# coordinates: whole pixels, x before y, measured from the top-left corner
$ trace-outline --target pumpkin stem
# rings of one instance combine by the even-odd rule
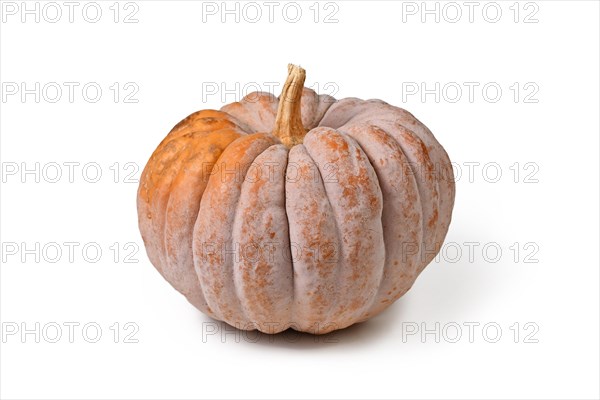
[[[301,101],[306,72],[303,68],[292,64],[288,64],[288,75],[279,98],[279,104],[273,134],[278,137],[285,146],[290,148],[303,142],[303,138],[307,132],[302,124],[301,115]]]

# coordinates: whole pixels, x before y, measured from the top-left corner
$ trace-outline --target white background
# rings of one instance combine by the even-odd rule
[[[258,2],[264,16],[256,24],[229,16],[203,14],[202,2],[136,1],[132,7],[121,4],[117,24],[112,1],[99,3],[103,14],[96,24],[83,19],[81,1],[70,24],[67,7],[58,2],[63,18],[54,24],[55,10],[48,8],[38,24],[33,14],[21,23],[21,11],[2,13],[0,76],[4,88],[0,114],[2,171],[1,214],[2,225],[1,310],[2,327],[0,389],[1,398],[218,398],[222,397],[599,398],[599,261],[598,257],[599,5],[596,1],[572,2],[496,3],[503,13],[494,24],[496,6],[477,5],[470,23],[467,5],[438,3],[440,19],[430,14],[421,22],[422,3],[339,1],[330,6],[320,5],[316,23],[313,1],[299,3],[303,14],[297,24],[284,20],[281,2],[269,23],[268,6]],[[425,270],[409,293],[374,320],[325,337],[282,335],[274,337],[235,333],[203,316],[163,280],[148,261],[138,232],[135,202],[138,172],[126,180],[126,173],[141,169],[158,143],[175,123],[193,111],[239,100],[249,82],[269,91],[268,83],[284,81],[287,62],[299,63],[308,70],[307,85],[338,97],[378,98],[410,110],[434,132],[449,154],[458,173],[456,206],[442,256]],[[80,88],[93,81],[104,90],[96,104],[84,98]],[[40,97],[7,94],[24,82],[30,89],[40,82]],[[440,84],[440,98],[409,93],[423,82],[429,90]],[[94,263],[82,256],[83,245],[102,248],[100,260]],[[85,323],[99,324],[103,336],[93,344],[94,329],[81,333]],[[81,170],[88,163],[101,168],[102,178],[93,184],[95,169]],[[62,98],[52,104],[54,96],[52,81],[63,88]],[[33,332],[21,337],[21,328],[34,329],[40,323],[39,344]],[[209,94],[207,88],[223,85],[230,93]],[[71,103],[65,81],[78,83]],[[72,261],[64,242],[78,242]],[[440,337],[421,334],[422,327],[434,331],[438,322]],[[66,162],[79,163],[70,182]],[[33,249],[39,243],[39,262],[22,248]],[[137,88],[136,103],[125,102],[125,95]],[[135,10],[136,23],[123,23],[124,16]],[[38,162],[40,174],[22,174],[23,167],[33,169]],[[77,322],[71,344],[66,323]],[[54,344],[55,324],[62,326],[62,337]],[[471,100],[465,82],[477,83]],[[325,16],[334,11],[337,22],[324,23]],[[116,81],[120,89],[116,102],[111,87]],[[62,177],[55,184],[56,167],[61,164]],[[60,245],[63,253],[56,263],[55,244]],[[468,323],[478,324],[470,341]],[[462,336],[453,344],[457,326],[462,327]],[[455,101],[457,85],[463,89],[461,99]],[[495,344],[495,326],[503,331]],[[457,5],[463,18],[454,22]],[[254,10],[247,9],[246,19],[255,17]],[[494,87],[502,88],[497,100]],[[418,334],[406,335],[415,326]]]

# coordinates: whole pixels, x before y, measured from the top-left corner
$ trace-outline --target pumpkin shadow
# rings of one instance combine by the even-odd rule
[[[363,322],[354,324],[346,328],[334,331],[326,334],[318,335],[302,332],[291,329],[275,334],[266,334],[257,330],[249,331],[239,330],[224,322],[210,319],[218,326],[219,331],[227,333],[226,341],[244,342],[251,345],[290,349],[295,350],[303,350],[331,348],[341,348],[346,346],[367,345],[375,343],[378,338],[389,334],[393,331],[392,327],[397,324],[398,320],[401,316],[404,302],[400,299],[379,315]]]
[[[481,248],[487,243],[497,244],[492,241],[473,241],[473,235],[463,235],[459,233],[454,235],[447,240],[448,245],[458,244],[464,253],[454,260],[454,255],[445,259],[442,255],[440,260],[431,262],[419,277],[411,289],[410,306],[418,309],[423,320],[440,321],[463,321],[488,312],[498,298],[509,295],[520,275],[519,265],[512,263],[512,253],[505,254],[499,262],[490,262],[482,259]],[[467,248],[463,245],[470,242],[479,244],[473,259],[471,259]],[[478,233],[478,236],[489,237],[483,233]]]

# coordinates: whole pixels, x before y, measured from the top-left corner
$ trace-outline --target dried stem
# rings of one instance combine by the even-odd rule
[[[289,148],[302,143],[305,135],[306,131],[302,124],[301,115],[301,99],[306,75],[306,71],[302,68],[292,64],[288,64],[288,75],[281,94],[279,98],[279,105],[274,127],[273,134],[279,138],[285,146]]]

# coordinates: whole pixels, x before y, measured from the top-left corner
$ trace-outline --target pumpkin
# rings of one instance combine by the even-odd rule
[[[420,272],[437,255],[449,227],[455,194],[450,158],[429,130],[409,112],[379,100],[344,99],[337,100],[304,87],[305,70],[291,64],[280,98],[259,91],[218,110],[204,110],[193,113],[177,124],[155,150],[142,173],[137,198],[139,227],[150,261],[168,282],[203,313],[241,329],[277,333],[289,328],[321,335],[376,316],[409,290]]]

